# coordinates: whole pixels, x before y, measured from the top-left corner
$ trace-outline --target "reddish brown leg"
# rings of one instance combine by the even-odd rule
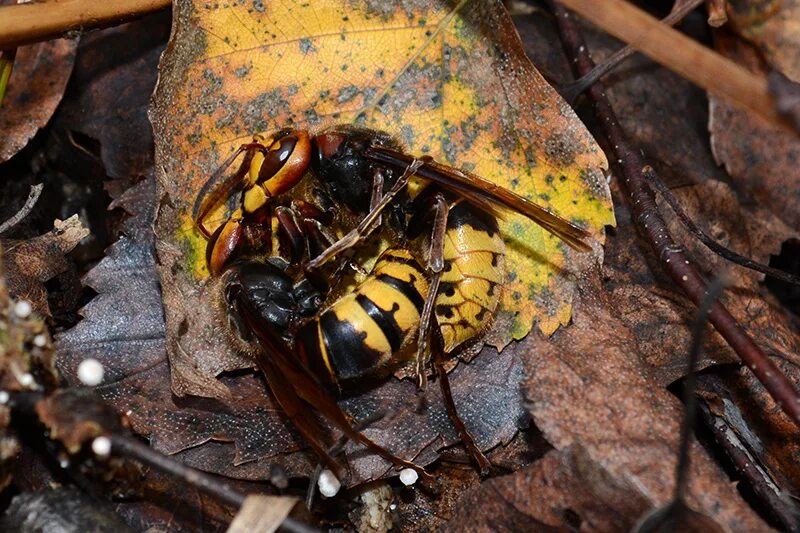
[[[433,198],[434,221],[428,260],[428,268],[432,273],[430,285],[421,316],[418,335],[416,363],[417,383],[419,388],[424,391],[427,386],[426,354],[427,348],[427,341],[430,334],[432,314],[440,283],[441,273],[444,267],[444,239],[447,227],[447,220],[449,212],[449,206],[441,193],[437,193]]]
[[[275,207],[275,215],[278,220],[278,231],[281,247],[287,249],[290,263],[293,264],[299,264],[306,246],[305,235],[296,214],[291,208],[284,206]]]
[[[240,184],[247,172],[254,153],[258,150],[264,151],[268,148],[260,143],[243,144],[222,163],[205,183],[199,192],[193,210],[193,217],[200,231],[208,239],[212,236],[204,224],[208,215],[230,196],[230,191]],[[234,174],[221,183],[217,184],[220,177],[242,152],[246,152],[242,165]]]
[[[481,476],[485,476],[489,474],[491,464],[475,443],[474,439],[459,416],[453,399],[448,377],[443,362],[444,355],[439,342],[433,342],[434,346],[434,350],[433,362],[439,381],[448,414],[462,441],[468,453],[477,465]]]

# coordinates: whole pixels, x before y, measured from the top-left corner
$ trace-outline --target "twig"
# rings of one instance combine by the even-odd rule
[[[111,435],[111,453],[136,460],[180,480],[202,492],[209,495],[223,503],[238,509],[245,503],[246,495],[237,491],[210,475],[187,466],[154,450],[145,444],[131,437],[124,435]],[[310,533],[318,531],[290,517],[286,517],[279,528],[279,531],[295,533]]]
[[[29,214],[34,207],[40,196],[43,189],[43,184],[36,184],[31,187],[28,198],[22,208],[14,215],[0,225],[0,235],[11,229],[15,226]]]
[[[731,420],[743,420],[743,415],[733,403],[718,377],[713,375],[704,375],[703,380],[703,388],[706,394],[712,394],[720,399],[723,405],[724,415],[713,411],[708,406],[711,402],[700,402],[699,414],[704,425],[710,432],[715,442],[723,451],[738,475],[738,483],[745,482],[761,502],[763,507],[771,512],[771,518],[779,523],[778,530],[795,533],[800,532],[800,511],[794,503],[791,495],[786,488],[792,486],[778,474],[762,465],[758,454],[763,452],[763,445],[760,441],[752,442],[742,436],[741,429],[731,424]],[[735,413],[728,412],[735,409]]]
[[[31,43],[60,37],[72,31],[82,31],[116,25],[150,13],[164,9],[171,5],[171,0],[118,0],[103,2],[92,0],[52,0],[45,2],[33,2],[0,7],[0,49],[8,49]]]
[[[571,103],[588,88],[635,53],[635,49],[629,44],[618,50],[602,63],[596,66],[588,73],[559,89],[560,93],[564,99]],[[661,22],[667,25],[672,26],[680,22],[706,0],[676,0],[671,11]]]
[[[602,83],[598,83],[589,89],[589,95],[600,123],[600,127],[612,146],[624,178],[623,185],[627,189],[633,213],[650,245],[661,260],[664,268],[673,280],[697,306],[707,293],[707,285],[681,248],[676,245],[657,209],[653,191],[648,185],[642,173],[645,166],[637,149],[630,145],[605,94]],[[780,407],[796,424],[800,427],[800,398],[791,383],[742,328],[721,303],[717,302],[712,308],[709,316],[710,322],[764,386]],[[577,24],[563,6],[551,1],[565,51],[578,76],[590,71],[594,66]]]
[[[240,508],[247,496],[236,491],[208,474],[198,471],[168,457],[154,450],[145,444],[131,437],[124,435],[111,435],[111,452],[119,456],[134,459],[161,472],[182,480],[187,484],[234,508]]]
[[[769,122],[798,134],[787,120],[777,112],[774,101],[768,90],[768,85],[766,77],[752,73],[730,60],[705,47],[674,29],[663,24],[653,17],[623,0],[560,0],[563,4],[579,13],[587,19],[664,66],[713,94],[754,112]]]
[[[727,260],[738,265],[764,274],[788,283],[800,286],[800,277],[796,276],[768,266],[741,255],[720,244],[708,235],[684,212],[677,199],[649,165],[643,171],[643,175],[658,192],[670,206],[688,231],[712,251]]]

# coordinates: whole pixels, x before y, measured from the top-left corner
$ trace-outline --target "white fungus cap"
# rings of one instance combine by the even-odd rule
[[[411,468],[406,468],[401,470],[399,476],[401,482],[406,486],[410,486],[416,483],[419,477],[418,472]]]
[[[104,375],[104,369],[101,363],[95,359],[91,358],[87,358],[80,363],[77,370],[79,380],[86,386],[96,386],[102,383]]]
[[[317,483],[321,494],[324,496],[329,498],[335,496],[339,491],[341,487],[341,483],[335,475],[334,473],[327,469],[324,469],[320,474]]]
[[[14,312],[16,316],[23,319],[27,318],[31,315],[32,311],[32,307],[31,303],[25,300],[20,300],[15,303],[14,308]]]
[[[91,446],[92,450],[97,456],[102,457],[108,457],[110,453],[111,449],[111,440],[107,437],[101,436],[95,438],[92,442]]]

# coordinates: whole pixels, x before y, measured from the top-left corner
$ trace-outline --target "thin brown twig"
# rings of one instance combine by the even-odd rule
[[[766,77],[753,73],[659,21],[643,11],[623,0],[559,0],[565,5],[609,33],[629,44],[655,61],[715,95],[757,114],[771,123],[795,133],[799,133],[776,109],[775,102],[769,91]]]
[[[28,198],[20,210],[14,215],[0,225],[0,235],[1,235],[14,227],[28,215],[34,207],[40,196],[43,189],[43,184],[36,184],[31,187]]]
[[[583,92],[627,59],[637,51],[632,46],[626,45],[614,53],[602,63],[596,66],[588,73],[559,89],[560,93],[564,99],[571,103]],[[670,26],[677,24],[706,0],[676,0],[671,11],[661,22]]]
[[[111,442],[111,454],[123,458],[132,459],[170,476],[210,496],[228,506],[239,509],[246,500],[246,495],[230,487],[216,477],[188,466],[151,448],[133,436],[106,428],[108,438]],[[6,404],[10,407],[14,416],[22,416],[41,423],[36,407],[46,396],[41,392],[18,392],[4,391],[10,395]],[[286,517],[277,530],[291,533],[313,533],[319,531],[291,517]],[[104,404],[105,400],[94,396],[91,401]],[[96,420],[95,425],[103,427],[103,421]],[[91,413],[100,409],[86,409]],[[67,391],[74,391],[79,389],[61,389]]]
[[[690,233],[714,253],[735,264],[764,274],[787,283],[800,286],[800,277],[782,271],[768,266],[741,255],[722,245],[707,234],[685,213],[677,199],[649,165],[643,171],[643,175],[669,205]]]
[[[213,476],[190,467],[158,452],[136,439],[126,435],[113,434],[109,437],[112,444],[111,453],[123,457],[131,458],[180,480],[202,492],[211,496],[219,501],[237,509],[245,503],[246,495],[233,489]],[[290,517],[286,517],[277,530],[289,533],[311,533],[317,530]]]
[[[45,2],[33,2],[4,6],[0,6],[0,49],[7,49],[63,36],[71,31],[82,31],[116,25],[142,16],[149,13],[165,9],[171,5],[171,0],[115,0],[111,2],[99,2],[95,0],[52,0]]]
[[[700,304],[708,290],[705,282],[682,249],[673,240],[665,222],[658,211],[653,190],[649,186],[643,175],[645,165],[638,150],[629,143],[606,96],[602,83],[597,83],[589,89],[589,96],[599,121],[599,126],[613,148],[614,160],[618,161],[623,178],[622,185],[627,189],[633,214],[648,242],[661,261],[663,267],[673,280],[696,305]],[[780,408],[800,427],[800,399],[793,385],[736,321],[730,313],[721,303],[717,302],[712,308],[709,316],[710,322],[764,386]],[[560,4],[551,0],[551,6],[555,14],[563,45],[577,76],[583,75],[591,70],[594,65],[574,17]]]
[[[705,375],[703,379],[704,393],[717,395],[724,405],[725,415],[709,408],[709,402],[700,402],[699,407],[699,414],[703,424],[710,432],[715,442],[722,450],[737,474],[738,482],[744,481],[769,512],[771,519],[779,523],[779,530],[795,533],[800,532],[800,511],[791,499],[791,494],[787,489],[788,484],[774,472],[763,466],[758,456],[761,442],[748,442],[730,421],[728,410],[735,410],[734,418],[743,416],[734,405],[723,388],[721,381],[717,376]]]

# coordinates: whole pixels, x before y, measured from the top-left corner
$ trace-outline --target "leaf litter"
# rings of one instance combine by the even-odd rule
[[[681,374],[689,338],[686,328],[692,308],[659,273],[657,262],[638,240],[622,205],[619,230],[611,236],[602,278],[587,280],[577,312],[577,327],[558,332],[552,340],[536,335],[494,357],[481,355],[470,365],[459,365],[455,372],[468,371],[472,365],[498,363],[482,371],[503,369],[518,381],[519,363],[527,367],[526,404],[549,442],[556,448],[534,464],[511,476],[490,480],[456,506],[455,528],[460,524],[545,523],[551,526],[614,525],[634,523],[636,515],[664,502],[669,493],[679,413],[676,402],[663,388]],[[140,347],[143,373],[110,357],[106,364],[117,365],[120,382],[108,383],[107,394],[121,410],[133,405],[132,421],[140,432],[151,435],[156,448],[180,452],[179,457],[201,467],[230,476],[264,479],[272,457],[231,466],[243,457],[256,457],[264,448],[246,448],[247,435],[238,438],[235,448],[227,443],[233,431],[213,415],[233,413],[228,422],[239,416],[228,404],[202,399],[173,397],[169,389],[166,358],[154,356],[160,348]],[[792,231],[766,209],[753,207],[752,199],[709,177],[728,178],[707,165],[707,155],[696,164],[673,170],[669,182],[686,186],[675,190],[691,215],[717,238],[742,253],[764,261]],[[742,272],[734,270],[736,289],[728,294],[727,306],[771,349],[783,353],[785,369],[796,383],[790,354],[796,353],[796,328],[765,290],[758,275]],[[693,460],[693,504],[733,531],[765,527],[743,503],[722,474],[701,452]],[[747,374],[733,369],[735,393],[741,406],[750,404],[748,421],[736,422],[743,432],[763,424],[767,427],[759,444],[769,445],[760,455],[769,466],[792,473],[790,462],[797,449],[791,442],[781,456],[782,437],[776,437],[776,429],[790,439],[793,429],[757,385],[747,381]],[[236,386],[256,405],[262,400],[251,395],[264,394],[264,406],[271,405],[259,377],[233,375],[221,379],[237,399]],[[652,150],[666,168],[683,162],[656,140],[664,131],[635,128],[635,136]],[[717,272],[723,263],[684,236],[673,221],[671,228],[708,273]],[[705,365],[731,361],[729,349],[714,335],[708,340]],[[386,469],[356,448],[349,449],[348,461],[357,473]],[[676,90],[675,98],[665,98],[664,106],[675,106],[698,97],[696,91],[667,82],[658,84]],[[280,450],[274,458],[301,473],[310,466],[302,454],[283,455]],[[696,123],[676,120],[663,128],[677,138],[696,133]],[[376,401],[350,397],[345,405],[355,413],[374,413]],[[375,393],[392,399],[408,383],[393,381]],[[637,109],[636,91],[621,92],[616,103]],[[117,355],[137,343],[119,330],[110,335],[118,335]],[[300,446],[283,420],[287,450]],[[530,494],[529,508],[521,512],[515,494]],[[535,495],[554,485],[553,505]],[[427,434],[420,439],[437,447],[448,439]],[[389,424],[366,429],[379,434],[399,427]],[[621,88],[630,83],[630,73],[615,80]],[[506,392],[505,405],[518,403],[518,396]],[[94,318],[100,323],[109,319],[99,309]],[[169,423],[161,428],[159,416],[185,424]],[[616,514],[598,505],[598,499],[613,506]],[[388,419],[399,425],[409,419],[398,416]],[[163,342],[163,316],[156,342]],[[422,455],[436,457],[429,447],[422,447]],[[653,79],[639,72],[638,84]],[[574,483],[587,477],[603,483]],[[98,286],[114,269],[110,268],[98,279]],[[475,372],[471,386],[486,374]],[[124,281],[106,291],[120,291]],[[129,371],[135,377],[124,387]],[[595,295],[610,292],[600,302]],[[502,388],[501,380],[488,386]],[[139,220],[140,232],[148,225]],[[473,479],[462,486],[475,486]]]

